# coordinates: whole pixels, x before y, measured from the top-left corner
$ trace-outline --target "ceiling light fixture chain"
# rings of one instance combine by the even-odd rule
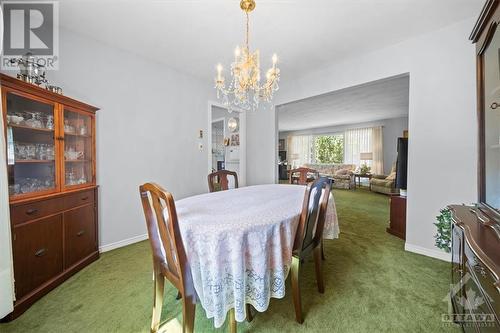
[[[255,9],[255,0],[241,0],[240,7],[245,13],[246,19],[245,48],[241,49],[238,45],[234,52],[234,62],[230,65],[231,81],[228,87],[226,88],[224,76],[222,74],[222,65],[217,65],[217,75],[215,79],[215,87],[217,91],[217,96],[228,109],[230,113],[235,108],[255,111],[259,106],[260,101],[271,102],[275,91],[279,89],[278,83],[280,76],[280,71],[277,65],[278,59],[276,53],[272,57],[272,67],[266,71],[266,82],[262,86],[260,82],[261,78],[259,49],[252,53],[249,46],[250,24],[249,13]]]

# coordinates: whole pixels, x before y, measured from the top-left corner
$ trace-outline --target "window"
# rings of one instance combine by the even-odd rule
[[[323,135],[314,137],[314,150],[316,163],[343,163],[344,159],[344,134],[337,134],[335,135]]]

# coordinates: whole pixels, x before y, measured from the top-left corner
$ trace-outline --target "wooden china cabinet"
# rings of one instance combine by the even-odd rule
[[[477,82],[479,150],[478,165],[479,203],[474,205],[449,205],[452,215],[452,261],[451,274],[452,286],[450,290],[453,320],[467,332],[500,332],[500,24],[500,0],[488,0],[475,26],[470,38],[476,45],[477,61]]]
[[[3,116],[7,146],[6,157],[8,176],[15,286],[14,311],[3,320],[15,319],[37,300],[82,268],[99,258],[97,212],[98,207],[95,160],[95,113],[98,108],[2,74],[0,78]]]

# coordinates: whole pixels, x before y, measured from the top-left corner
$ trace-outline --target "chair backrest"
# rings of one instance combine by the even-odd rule
[[[165,277],[180,290],[184,288],[186,279],[191,279],[189,267],[187,263],[187,259],[180,232],[174,200],[171,194],[155,183],[145,183],[139,187],[141,199],[147,226],[150,244],[152,248],[153,262],[155,270],[161,270]]]
[[[325,177],[321,177],[308,186],[305,192],[302,210],[296,235],[294,246],[294,252],[300,255],[303,251],[307,253],[310,251],[321,242],[326,217],[326,213],[331,187],[331,180]]]
[[[238,177],[236,172],[225,170],[219,170],[208,175],[208,184],[209,190],[210,192],[214,192],[218,190],[228,190],[229,188],[229,183],[228,176],[233,176],[234,178],[234,182],[235,188],[238,188]],[[218,184],[220,188],[216,188]]]
[[[307,184],[308,176],[309,174],[313,174],[315,178],[318,178],[319,174],[320,173],[316,170],[310,168],[304,167],[300,167],[295,169],[290,170],[289,177],[289,183],[292,184],[306,185]],[[298,173],[298,178],[297,176]]]

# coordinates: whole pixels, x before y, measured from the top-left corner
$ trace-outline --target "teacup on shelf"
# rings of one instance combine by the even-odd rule
[[[15,125],[19,125],[24,119],[23,117],[15,115],[7,115],[7,119],[8,123],[15,124]]]

